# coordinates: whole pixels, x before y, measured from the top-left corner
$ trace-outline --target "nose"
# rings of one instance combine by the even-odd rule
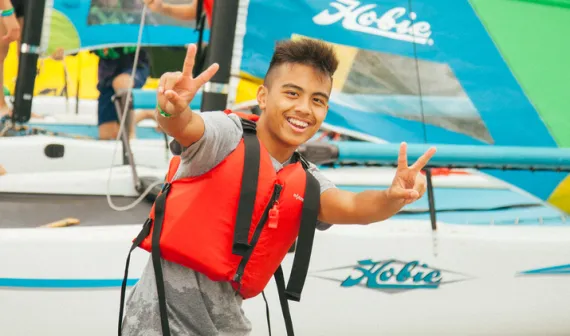
[[[311,114],[311,107],[310,103],[311,103],[310,99],[300,99],[299,98],[298,103],[296,106],[296,111],[299,115],[308,116]]]

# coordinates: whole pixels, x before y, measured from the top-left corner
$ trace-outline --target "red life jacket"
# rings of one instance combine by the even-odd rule
[[[163,282],[160,258],[182,265],[205,275],[212,280],[230,282],[236,291],[246,300],[261,293],[273,275],[275,275],[282,307],[288,316],[287,299],[299,301],[305,278],[307,273],[320,203],[320,189],[318,181],[307,171],[308,163],[296,152],[293,158],[293,162],[276,173],[269,154],[255,134],[256,115],[240,114],[244,131],[242,139],[236,149],[215,167],[203,175],[172,180],[180,164],[180,157],[176,156],[171,160],[166,182],[152,209],[142,231],[134,241],[131,251],[137,246],[151,252],[159,297],[163,334],[169,334],[165,303]],[[286,290],[280,264],[298,237],[298,242],[289,283]],[[292,326],[286,315],[287,330],[292,334]]]

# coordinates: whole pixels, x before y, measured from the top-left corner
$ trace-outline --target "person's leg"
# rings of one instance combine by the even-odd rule
[[[127,68],[119,75],[113,80],[112,85],[115,92],[120,92],[128,89],[130,86],[134,88],[139,88],[143,87],[146,82],[148,78],[150,73],[148,67],[143,67],[141,68],[137,68],[135,75],[134,82],[131,78],[132,68]],[[133,110],[129,115],[131,119],[127,121],[127,124],[130,125],[130,138],[134,137],[136,133],[136,124],[140,121],[144,119],[148,118],[149,114],[142,114],[146,117],[142,117],[137,116],[133,117]],[[118,127],[117,130],[118,133]]]
[[[111,99],[115,92],[113,87],[108,86],[98,87],[99,91],[98,104],[98,123],[99,139],[104,140],[115,140],[119,130],[118,118],[114,104]]]

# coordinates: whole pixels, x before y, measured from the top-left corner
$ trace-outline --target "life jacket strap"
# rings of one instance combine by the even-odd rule
[[[249,231],[253,214],[257,191],[260,166],[260,144],[255,132],[255,123],[253,123],[253,131],[246,131],[246,127],[251,128],[247,120],[242,119],[242,123],[244,130],[243,134],[244,144],[244,160],[240,194],[233,240],[232,253],[242,257],[246,256],[251,247],[248,241]]]
[[[303,289],[307,274],[311,256],[320,202],[320,187],[319,183],[313,175],[305,168],[306,178],[306,183],[305,194],[300,227],[294,259],[288,284],[286,289],[282,267],[280,265],[274,275],[282,311],[288,336],[294,336],[294,331],[289,307],[288,300],[300,301],[302,289]],[[267,310],[268,326],[270,329],[269,318],[269,313]],[[271,329],[269,332],[271,336]]]
[[[125,300],[126,288],[128,277],[128,273],[130,262],[131,253],[135,250],[150,233],[152,225],[152,220],[148,217],[141,230],[137,236],[133,241],[126,260],[124,275],[121,286],[120,301],[119,317],[118,326],[118,335],[121,336],[122,334],[122,326],[124,311],[124,304]]]
[[[279,299],[285,323],[287,334],[287,336],[294,336],[294,331],[289,307],[288,300],[286,296],[285,283],[283,271],[282,266],[279,266],[277,270],[274,274],[275,282],[276,282]]]
[[[251,133],[256,134],[256,124],[254,121],[243,118],[239,118],[241,119],[242,128],[244,133]]]
[[[268,331],[269,335],[270,336],[272,335],[271,331],[270,314],[268,302],[264,291],[262,291],[262,296],[264,300],[266,309],[266,315],[268,327]]]
[[[295,255],[289,280],[285,294],[289,300],[300,301],[302,291],[308,271],[313,245],[317,221],[320,205],[320,185],[317,179],[305,168],[306,179],[305,192],[300,227]]]
[[[310,164],[304,156],[300,153],[296,151],[295,153],[294,151],[293,158],[294,162],[300,162],[305,170],[309,169],[310,168]]]
[[[151,256],[155,275],[161,324],[163,336],[171,336],[168,320],[166,305],[166,301],[163,272],[161,265],[161,260],[159,242],[164,219],[166,200],[170,187],[170,183],[165,183],[160,194],[155,201],[155,220],[147,219],[140,232],[133,242],[127,257],[125,272],[121,288],[121,292],[119,318],[118,335],[122,336],[122,322],[124,311],[124,304],[127,280],[131,254],[134,249],[141,244],[144,239],[150,234],[152,226],[153,228],[151,240]]]
[[[156,283],[162,332],[162,336],[171,336],[170,332],[166,305],[166,301],[163,272],[161,265],[160,244],[159,246],[162,228],[164,220],[166,200],[170,189],[170,183],[164,183],[163,192],[157,197],[155,204],[155,217],[154,226],[151,239],[151,257],[154,270]]]

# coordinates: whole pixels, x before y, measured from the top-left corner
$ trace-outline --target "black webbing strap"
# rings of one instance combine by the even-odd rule
[[[304,199],[300,227],[296,249],[291,272],[287,288],[285,288],[285,282],[282,267],[278,268],[274,275],[277,287],[280,303],[288,336],[294,336],[292,320],[288,303],[288,300],[300,301],[302,291],[308,271],[316,227],[317,219],[320,206],[320,184],[312,174],[308,171],[309,165],[299,154],[298,159],[302,162],[305,170],[306,178],[305,194]]]
[[[200,20],[203,15],[203,0],[197,0],[196,14],[196,18]],[[196,24],[196,30],[198,30],[198,24]]]
[[[145,222],[141,230],[133,242],[127,256],[124,274],[124,277],[122,281],[120,297],[120,302],[118,330],[118,335],[121,336],[122,334],[122,326],[125,300],[127,280],[128,280],[128,273],[130,262],[131,253],[133,252],[135,248],[139,246],[142,242],[150,233],[152,225],[152,221],[149,217]]]
[[[305,170],[306,178],[305,194],[304,198],[300,228],[295,255],[289,280],[285,294],[289,300],[300,301],[301,294],[308,271],[313,244],[316,228],[317,219],[320,206],[320,184],[311,173]]]
[[[155,202],[155,217],[154,226],[151,219],[147,219],[141,231],[135,239],[129,251],[126,263],[125,272],[121,288],[120,307],[119,318],[118,335],[122,336],[122,323],[126,286],[131,253],[150,233],[151,227],[155,226],[151,238],[151,254],[153,266],[155,273],[161,323],[163,336],[170,336],[170,332],[167,313],[163,274],[161,264],[159,241],[164,219],[166,198],[170,187],[170,183],[165,183],[161,193],[157,198]]]
[[[255,131],[255,123],[242,119],[243,135],[245,150],[243,170],[239,202],[236,219],[233,242],[232,253],[244,257],[250,248],[248,241],[249,231],[252,218],[257,191],[260,163],[260,144]]]
[[[285,284],[283,271],[280,265],[274,275],[275,280],[279,297],[279,299],[283,315],[288,336],[294,336],[294,333],[291,316],[289,307],[285,292]]]
[[[197,48],[195,59],[195,65],[193,69],[193,76],[196,77],[203,71],[206,56],[205,53],[206,49],[203,45],[203,36],[206,24],[206,15],[203,11],[203,0],[197,0],[196,17],[196,26],[195,31],[199,32],[198,33]]]
[[[267,321],[268,327],[269,336],[271,336],[272,335],[271,331],[270,314],[268,302],[266,297],[264,291],[262,291],[262,295],[265,302],[266,312]]]
[[[161,325],[162,329],[162,336],[170,336],[170,332],[166,304],[166,299],[164,285],[164,281],[161,263],[160,249],[159,242],[164,219],[166,198],[170,188],[170,184],[166,183],[161,194],[158,197],[155,202],[155,218],[154,227],[151,239],[151,253],[153,268],[154,268],[158,299]]]

